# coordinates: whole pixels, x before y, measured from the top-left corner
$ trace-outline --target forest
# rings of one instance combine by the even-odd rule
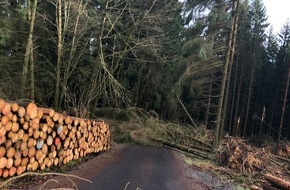
[[[267,11],[261,0],[187,0],[183,1],[171,0],[51,0],[44,1],[34,0],[2,0],[0,10],[0,97],[6,100],[21,102],[31,100],[44,107],[51,107],[58,111],[71,110],[78,116],[91,117],[98,114],[97,109],[106,108],[116,108],[125,109],[136,107],[153,113],[161,120],[202,126],[207,129],[214,130],[214,147],[225,134],[242,137],[272,138],[279,142],[290,138],[290,116],[288,91],[290,74],[290,23],[286,22],[277,34],[273,32],[267,19]]]

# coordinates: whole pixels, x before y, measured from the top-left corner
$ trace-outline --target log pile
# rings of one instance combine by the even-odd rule
[[[244,172],[252,174],[253,172],[258,171],[262,171],[267,165],[269,161],[270,157],[270,150],[266,149],[259,149],[251,146],[244,140],[238,137],[233,137],[229,136],[225,138],[225,139],[220,145],[218,152],[216,155],[217,159],[223,164],[227,166],[228,168],[244,173]]]
[[[6,178],[21,174],[26,171],[30,171],[43,170],[52,166],[57,166],[85,156],[90,153],[96,153],[110,149],[110,135],[109,126],[102,120],[94,120],[65,116],[56,112],[52,109],[42,108],[37,107],[34,103],[30,103],[25,107],[15,103],[10,103],[0,99],[0,177]]]

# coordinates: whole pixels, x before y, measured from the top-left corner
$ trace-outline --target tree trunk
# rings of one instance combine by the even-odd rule
[[[266,113],[265,114],[266,110],[265,105],[263,108],[263,111],[260,123],[258,133],[258,137],[261,138],[263,130],[263,127],[265,115]]]
[[[205,127],[208,128],[208,125],[210,113],[211,103],[212,89],[213,82],[211,78],[211,83],[210,83],[208,96],[207,109],[205,115],[205,120],[204,118],[205,123]],[[213,79],[213,76],[212,77]]]
[[[35,99],[35,84],[34,80],[35,82],[34,77],[34,54],[33,49],[30,53],[30,99],[34,101]]]
[[[184,110],[190,120],[192,124],[196,129],[197,125],[194,120],[191,116],[182,102],[178,96],[176,94],[176,97]]]
[[[266,174],[264,175],[266,180],[267,180],[272,184],[275,186],[276,186],[282,189],[290,189],[290,182],[285,180],[281,178],[279,178],[270,174]]]
[[[60,90],[61,76],[61,67],[62,51],[63,47],[62,40],[63,36],[62,35],[63,31],[62,30],[62,0],[57,0],[57,18],[56,16],[57,22],[56,20],[57,26],[58,39],[57,44],[57,53],[56,78],[55,94],[54,99],[54,109],[56,109],[57,110],[59,106]]]
[[[220,90],[218,107],[217,114],[217,118],[216,125],[214,130],[214,134],[213,149],[215,149],[218,145],[220,138],[220,134],[222,134],[222,133],[221,129],[223,129],[223,127],[221,127],[222,119],[222,109],[224,109],[223,104],[224,106],[224,97],[226,90],[226,83],[228,76],[228,72],[231,56],[232,49],[234,48],[233,43],[236,40],[233,38],[236,38],[235,31],[235,20],[236,19],[232,18],[232,22],[229,37],[228,44],[228,48],[226,57],[223,71],[224,71],[222,78],[221,84],[221,88]],[[238,0],[233,0],[233,11],[237,11],[238,4]]]
[[[246,107],[246,110],[244,123],[242,136],[245,137],[245,135],[247,127],[248,122],[248,118],[250,107],[251,100],[252,90],[253,83],[254,77],[254,67],[252,66],[250,78],[249,90],[248,95]]]
[[[102,87],[100,86],[99,85],[97,81],[99,80],[103,81],[101,82],[104,83],[106,82],[101,80],[106,80],[101,76],[101,67],[100,65],[103,60],[102,61],[103,51],[102,45],[103,47],[102,41],[104,34],[106,20],[106,16],[104,15],[102,22],[102,26],[98,40],[99,40],[99,53],[97,58],[95,59],[97,60],[94,64],[91,75],[91,80],[90,82],[88,91],[84,105],[86,110],[91,110],[92,113],[93,108],[90,106],[94,106],[98,104],[97,103],[100,97],[100,91]],[[107,0],[106,5],[106,9],[108,8],[108,4],[109,2]]]
[[[290,74],[290,61],[288,64],[288,73],[287,80],[285,88],[285,92],[283,102],[281,114],[280,122],[278,130],[278,135],[276,143],[275,153],[277,156],[278,152],[281,138],[281,135],[283,124],[284,119],[285,111],[287,100],[289,84]]]
[[[29,32],[29,33],[26,46],[24,59],[24,63],[22,71],[21,82],[21,96],[24,97],[25,97],[25,93],[27,84],[27,79],[29,62],[30,58],[32,58],[31,54],[33,50],[33,34],[34,30],[35,18],[37,6],[37,0],[34,0],[33,5],[33,6],[31,5],[30,0],[28,0],[28,6],[27,4],[28,10],[28,19],[30,23]],[[35,70],[33,68],[31,72]]]
[[[275,112],[277,99],[278,89],[276,85],[276,87],[275,94],[273,103],[272,108],[271,114],[270,118],[269,125],[267,125],[267,129],[266,136],[269,137],[269,135],[271,132],[271,127],[273,124],[274,115],[276,114],[276,110]]]
[[[225,97],[224,98],[223,105],[223,109],[221,122],[220,126],[221,128],[219,134],[219,139],[221,139],[223,135],[224,127],[225,124],[227,111],[228,105],[229,100],[228,100],[230,88],[230,84],[232,69],[233,61],[235,52],[236,40],[237,33],[238,27],[238,11],[239,1],[237,0],[232,3],[234,3],[233,8],[233,16],[232,20],[233,30],[231,35],[232,41],[229,58],[228,59],[228,73],[226,81]]]
[[[69,43],[69,44],[64,45],[69,47],[68,52],[69,50],[69,56],[68,61],[65,62],[63,75],[62,80],[62,84],[60,92],[59,105],[62,105],[63,102],[66,95],[67,96],[68,94],[67,89],[69,79],[73,72],[77,66],[78,62],[80,56],[77,55],[82,55],[82,51],[77,53],[77,46],[79,46],[81,33],[85,28],[80,22],[80,18],[86,8],[86,4],[83,4],[83,0],[80,0],[79,4],[78,5],[78,9],[77,13],[76,21],[74,21],[74,25],[73,34],[72,38]],[[70,21],[70,16],[71,14],[69,8],[71,6],[71,2],[69,2],[65,1],[64,6],[64,23],[63,29],[64,31],[68,30],[67,26],[69,21]]]
[[[234,113],[235,113],[234,117],[234,121],[232,134],[233,136],[237,136],[238,130],[238,120],[239,114],[240,102],[241,90],[242,82],[244,67],[243,65],[240,65],[241,69],[240,74],[238,87],[237,92],[237,96],[235,100],[235,109]]]
[[[229,134],[233,135],[232,134],[233,130],[235,127],[236,126],[232,125],[233,123],[234,115],[235,111],[234,113],[235,104],[234,101],[235,103],[236,91],[237,86],[238,70],[238,58],[237,60],[236,59],[235,72],[234,80],[233,89],[232,102],[230,112],[229,129]],[[237,55],[237,59],[238,57]]]

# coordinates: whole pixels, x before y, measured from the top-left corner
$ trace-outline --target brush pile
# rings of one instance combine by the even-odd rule
[[[278,152],[278,156],[290,159],[290,145],[289,145],[285,143],[285,144],[280,145]]]
[[[244,139],[237,137],[235,137],[227,136],[222,143],[221,143],[217,153],[216,156],[220,163],[227,166],[229,168],[237,171],[243,173],[247,173],[252,174],[256,171],[262,171],[267,165],[269,161],[270,157],[270,151],[271,150],[262,148],[263,149],[259,149],[255,147],[250,146]]]
[[[96,153],[110,149],[110,135],[109,126],[102,120],[95,120],[72,117],[61,114],[56,112],[52,109],[42,108],[37,107],[33,102],[25,106],[21,106],[16,103],[10,103],[0,99],[0,177],[6,178],[21,174],[26,171],[35,171],[39,169],[43,170],[52,166],[57,166],[85,156],[90,153]]]

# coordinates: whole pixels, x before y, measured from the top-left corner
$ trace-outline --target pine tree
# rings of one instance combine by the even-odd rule
[[[244,113],[242,119],[243,125],[243,129],[242,136],[246,135],[250,115],[255,115],[257,111],[258,107],[253,105],[254,93],[253,91],[256,87],[256,78],[260,70],[264,59],[263,58],[264,45],[263,44],[265,40],[266,36],[265,32],[268,25],[267,22],[266,11],[264,6],[260,0],[254,0],[250,6],[249,17],[251,18],[249,31],[251,32],[250,41],[252,42],[249,48],[250,52],[250,63],[253,63],[248,66],[248,70],[250,74],[248,77],[248,81],[246,87],[246,91],[244,95],[245,101]]]
[[[214,135],[213,148],[215,149],[218,145],[219,142],[221,138],[221,134],[223,133],[223,126],[221,126],[223,118],[222,117],[222,110],[227,108],[223,107],[227,104],[223,103],[228,100],[224,100],[226,93],[229,93],[226,88],[226,83],[231,81],[227,81],[228,77],[228,73],[232,71],[230,70],[229,70],[233,60],[233,56],[235,51],[235,46],[237,31],[237,27],[238,17],[237,13],[239,2],[238,0],[233,0],[233,9],[232,7],[233,14],[230,31],[229,30],[229,35],[227,48],[227,52],[225,60],[222,78],[218,105],[217,116],[216,125],[214,131]]]

